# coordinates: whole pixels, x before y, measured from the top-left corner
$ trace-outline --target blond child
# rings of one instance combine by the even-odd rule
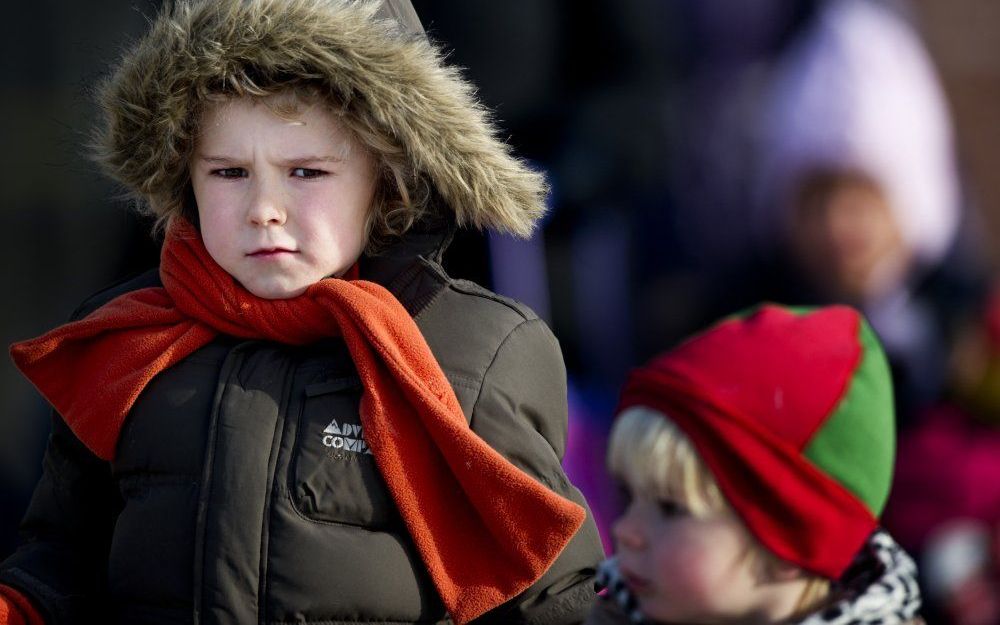
[[[447,275],[439,261],[457,225],[528,234],[543,211],[545,183],[496,140],[469,88],[428,43],[408,2],[380,4],[331,0],[179,0],[164,10],[99,91],[107,117],[94,138],[98,157],[110,175],[132,192],[167,232],[159,268],[85,301],[69,324],[11,348],[15,362],[57,410],[41,479],[22,526],[27,542],[0,566],[0,623],[576,623],[584,618],[593,600],[592,576],[603,554],[585,503],[560,468],[567,427],[565,373],[559,347],[546,325],[524,306]]]
[[[609,468],[628,492],[630,503],[613,528],[617,555],[602,566],[601,583],[610,590],[591,615],[587,623],[661,622],[666,623],[912,623],[920,604],[913,562],[877,524],[888,492],[893,461],[894,433],[890,377],[882,349],[865,320],[852,308],[790,309],[766,305],[744,316],[727,319],[632,373],[626,384],[608,450]]]

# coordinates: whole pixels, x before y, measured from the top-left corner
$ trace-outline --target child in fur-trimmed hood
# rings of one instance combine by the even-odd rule
[[[70,323],[10,348],[15,363],[56,409],[43,475],[22,526],[27,542],[0,566],[0,624],[77,622],[572,623],[581,621],[593,601],[592,576],[603,553],[587,505],[560,468],[567,428],[565,371],[558,344],[545,324],[523,305],[447,275],[439,263],[456,227],[469,226],[528,236],[544,209],[545,181],[509,153],[466,84],[425,37],[410,3],[337,0],[177,0],[165,8],[98,91],[106,116],[93,136],[97,159],[166,233],[159,269],[95,295],[81,306]]]
[[[629,506],[613,528],[617,554],[603,565],[599,581],[609,591],[586,622],[594,625],[635,622],[690,623],[864,623],[899,624],[916,622],[920,599],[914,563],[877,524],[890,486],[895,441],[891,384],[885,356],[872,330],[858,312],[845,306],[797,310],[767,305],[723,321],[633,372],[625,385],[608,452],[609,467],[630,494]]]

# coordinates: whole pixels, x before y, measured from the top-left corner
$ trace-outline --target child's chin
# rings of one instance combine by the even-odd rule
[[[298,286],[266,284],[243,285],[251,294],[262,299],[273,300],[291,299],[302,294],[307,290],[307,286]]]
[[[653,597],[643,597],[639,596],[637,600],[639,610],[645,618],[645,622],[661,624],[669,624],[687,622],[677,618],[681,615],[675,614],[676,610],[670,610],[659,604],[657,600]]]

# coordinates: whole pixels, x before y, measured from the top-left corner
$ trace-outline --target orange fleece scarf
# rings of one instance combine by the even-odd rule
[[[10,352],[16,364],[63,417],[79,438],[100,458],[113,459],[121,427],[136,399],[151,379],[221,334],[298,345],[337,335],[344,338],[364,385],[360,419],[375,460],[448,612],[457,623],[465,623],[521,593],[546,571],[584,521],[585,513],[580,506],[557,495],[513,465],[470,430],[456,396],[415,322],[391,293],[378,284],[360,280],[325,279],[309,287],[303,295],[287,300],[267,300],[251,295],[212,259],[192,225],[180,222],[172,228],[163,247],[160,272],[164,287],[138,290],[116,298],[83,319],[57,328],[38,338],[13,345]]]
[[[0,584],[0,625],[45,625],[44,619],[27,597],[11,587]]]

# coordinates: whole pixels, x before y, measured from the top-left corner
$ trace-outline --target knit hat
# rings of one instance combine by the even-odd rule
[[[745,314],[727,319],[631,373],[623,391],[619,412],[633,406],[647,406],[666,414],[686,434],[713,475],[725,497],[759,541],[778,557],[833,580],[840,577],[876,526],[890,489],[894,452],[894,414],[890,373],[884,353],[870,326],[856,310],[843,306],[799,310],[766,304]]]
[[[877,184],[885,195],[906,244],[918,261],[928,267],[942,258],[955,236],[959,219],[960,195],[950,116],[944,94],[931,61],[917,33],[890,8],[869,0],[840,0],[826,3],[815,22],[779,64],[762,113],[762,147],[756,232],[760,246],[770,246],[787,224],[789,197],[804,174],[820,168],[864,174]]]

